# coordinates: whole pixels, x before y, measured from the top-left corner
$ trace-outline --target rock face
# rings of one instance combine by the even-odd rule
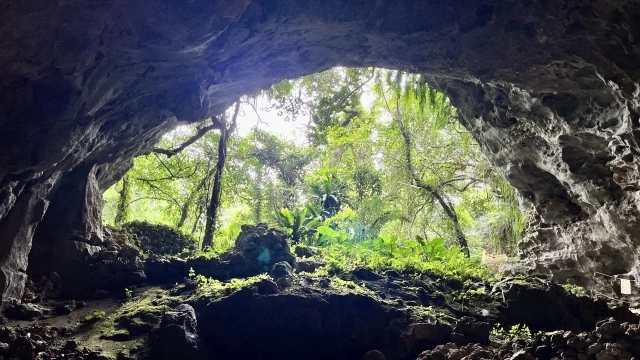
[[[434,350],[424,351],[417,360],[457,360],[465,358],[484,359],[532,360],[537,359],[547,360],[554,359],[595,359],[599,360],[634,359],[640,356],[640,325],[625,322],[621,323],[613,319],[599,321],[595,330],[577,334],[571,331],[557,331],[537,334],[527,341],[515,339],[496,346],[483,346],[479,344],[470,344],[459,347],[452,343],[437,346]]]
[[[267,225],[263,223],[254,226],[250,225],[243,225],[234,246],[226,252],[215,258],[210,259],[203,257],[189,259],[186,263],[186,269],[194,269],[196,274],[221,280],[249,277],[268,272],[276,266],[281,267],[289,266],[284,269],[290,272],[296,260],[290,251],[286,233],[276,229],[269,229]],[[287,276],[278,271],[278,278]]]
[[[274,279],[281,279],[286,288],[286,283],[292,274],[292,267],[295,263],[295,258],[290,250],[286,234],[280,230],[268,228],[267,224],[262,223],[257,225],[243,225],[234,246],[225,252],[214,258],[203,256],[183,260],[178,258],[164,258],[157,256],[152,256],[145,261],[145,271],[151,283],[169,283],[181,280],[188,276],[191,268],[196,275],[201,275],[219,280],[226,280],[234,278],[244,278],[270,272]]]
[[[145,2],[116,1],[96,3],[38,1],[5,3],[0,14],[0,263],[0,290],[3,300],[21,297],[32,241],[43,250],[32,253],[31,262],[45,262],[69,256],[70,247],[79,255],[104,240],[100,224],[100,194],[129,168],[133,156],[146,152],[170,127],[220,113],[240,95],[290,77],[296,77],[337,65],[390,67],[431,75],[431,84],[446,93],[460,110],[461,120],[472,131],[489,158],[519,191],[539,220],[521,250],[536,261],[538,271],[585,285],[604,284],[593,277],[593,272],[638,276],[639,231],[638,110],[640,103],[638,51],[640,4],[636,1],[551,1],[547,0],[428,2],[413,0],[362,2],[314,0],[167,1]]]
[[[194,309],[191,305],[185,304],[181,304],[174,310],[166,312],[161,321],[160,326],[155,333],[153,349],[155,350],[154,358],[170,360],[180,358],[186,358],[195,360],[200,359],[205,359],[200,338],[197,332],[197,321]]]

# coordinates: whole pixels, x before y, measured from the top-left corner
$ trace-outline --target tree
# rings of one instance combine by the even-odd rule
[[[226,121],[222,120],[219,128],[220,132],[220,136],[218,144],[218,155],[215,169],[213,187],[210,202],[206,212],[206,220],[205,231],[202,243],[202,249],[209,247],[213,244],[213,236],[217,224],[220,204],[222,185],[222,180],[227,154],[227,144],[230,136],[235,130],[237,123],[237,119],[240,107],[240,102],[236,102],[235,109],[229,124],[227,126]]]
[[[127,221],[128,215],[130,196],[129,176],[125,174],[121,180],[122,186],[119,192],[119,196],[117,204],[117,210],[115,218],[115,225],[121,225]]]
[[[453,204],[447,195],[446,187],[454,187],[454,183],[467,181],[465,187],[459,190],[464,191],[478,180],[465,173],[467,166],[463,163],[458,163],[460,158],[443,156],[442,150],[454,147],[461,148],[460,144],[449,141],[440,131],[444,125],[451,122],[455,115],[455,110],[444,96],[437,94],[426,86],[419,77],[410,77],[403,79],[398,73],[395,78],[387,77],[387,90],[383,89],[384,84],[378,79],[378,92],[384,106],[391,116],[400,136],[401,159],[395,159],[400,162],[410,181],[408,185],[420,190],[430,198],[436,201],[452,224],[454,234],[459,247],[466,256],[470,256],[468,243],[459,220],[459,216]],[[414,153],[421,153],[421,170],[418,171]],[[417,143],[413,140],[418,137],[422,140],[428,139],[429,143]],[[409,85],[403,88],[403,81]],[[431,180],[425,179],[430,176]],[[391,103],[395,105],[392,109]]]

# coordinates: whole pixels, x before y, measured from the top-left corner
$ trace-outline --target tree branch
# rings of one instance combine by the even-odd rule
[[[154,148],[152,151],[155,153],[164,154],[169,158],[175,155],[183,150],[197,141],[210,131],[216,129],[220,129],[224,124],[216,117],[212,117],[212,124],[201,128],[197,130],[196,134],[179,146],[177,148],[169,150],[169,149]]]

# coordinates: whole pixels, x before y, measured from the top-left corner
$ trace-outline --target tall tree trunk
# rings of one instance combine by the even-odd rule
[[[262,219],[262,213],[263,193],[262,188],[263,166],[260,162],[257,167],[256,176],[255,186],[256,198],[254,206],[254,217],[256,223],[260,223]]]
[[[209,247],[213,244],[213,235],[215,231],[217,222],[221,197],[222,178],[226,160],[228,139],[231,133],[235,130],[237,118],[239,112],[240,102],[237,101],[231,123],[228,128],[225,123],[222,124],[220,137],[218,145],[218,157],[215,170],[213,188],[209,205],[206,212],[206,220],[205,231],[202,244],[202,249]]]
[[[127,221],[128,215],[128,210],[130,194],[129,181],[129,176],[125,174],[122,179],[122,187],[118,199],[115,220],[115,225],[121,225]]]
[[[177,224],[177,228],[182,228],[184,225],[188,217],[189,209],[194,200],[197,196],[199,192],[203,189],[210,178],[214,173],[215,169],[210,169],[207,173],[203,179],[201,180],[193,191],[185,201],[182,207],[181,216]]]
[[[203,201],[205,199],[199,199],[198,202],[198,209],[196,217],[191,231],[191,235],[194,236],[195,236],[196,231],[201,217],[202,215],[204,206]]]
[[[415,186],[425,191],[436,199],[453,224],[454,229],[457,241],[463,253],[468,257],[470,256],[467,240],[461,228],[457,214],[452,204],[446,199],[444,195],[439,193],[437,189],[423,182],[421,178],[417,174],[414,167],[411,152],[411,140],[410,135],[404,125],[399,115],[397,115],[395,120],[399,128],[404,141],[404,147],[406,166],[409,173]]]

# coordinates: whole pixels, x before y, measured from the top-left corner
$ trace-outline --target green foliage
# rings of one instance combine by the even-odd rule
[[[222,282],[212,278],[208,278],[202,275],[198,274],[193,277],[197,285],[197,293],[200,295],[204,295],[216,297],[227,295],[254,284],[263,280],[273,280],[269,275],[263,274],[251,277],[240,279],[234,278],[226,282]]]
[[[317,227],[317,231],[320,236],[317,243],[321,245],[326,245],[344,242],[349,237],[346,233],[335,230],[325,225]]]
[[[460,249],[454,246],[451,250],[452,255],[450,255],[445,246],[444,247],[445,239],[443,238],[435,238],[426,242],[420,235],[416,236],[416,240],[420,246],[427,260],[441,259],[446,256],[456,256]]]
[[[96,311],[91,314],[84,317],[83,321],[86,323],[94,323],[99,321],[105,318],[106,317],[106,313],[103,311]]]
[[[343,204],[348,203],[346,195],[347,184],[340,179],[334,171],[326,167],[323,167],[315,174],[311,178],[309,182],[309,187],[312,198],[314,198],[316,203],[321,209],[321,216],[329,218],[335,216],[340,210]]]
[[[279,224],[290,232],[292,240],[295,243],[302,241],[306,243],[311,243],[313,238],[317,231],[317,230],[321,223],[321,219],[313,216],[308,216],[308,208],[298,208],[291,210],[284,208],[280,210]]]
[[[459,278],[483,277],[489,273],[474,260],[464,260],[456,243],[456,233],[450,218],[433,196],[419,188],[405,165],[405,141],[399,128],[404,127],[410,136],[410,150],[417,178],[440,193],[454,211],[473,255],[478,256],[484,248],[493,253],[515,254],[525,223],[519,208],[519,196],[488,164],[473,137],[458,121],[456,110],[446,96],[429,87],[424,77],[396,71],[340,68],[294,80],[287,80],[243,102],[252,106],[241,111],[245,123],[252,121],[246,113],[260,108],[254,100],[261,96],[266,101],[262,108],[274,110],[283,118],[305,128],[308,141],[275,134],[262,126],[264,118],[258,118],[255,126],[230,138],[223,188],[220,223],[211,248],[194,251],[188,244],[172,247],[170,253],[182,256],[216,256],[232,247],[242,224],[264,222],[284,228],[291,234],[292,241],[320,247],[330,270],[348,269],[359,263],[379,268],[389,267],[405,271],[433,271]],[[142,220],[165,225],[196,237],[202,234],[217,155],[218,131],[211,131],[184,150],[170,157],[155,153],[137,158],[128,176],[126,193],[122,181],[105,192],[105,221],[112,224],[118,212],[135,221]],[[183,127],[165,136],[156,147],[174,150],[210,121]]]
[[[533,340],[533,336],[528,326],[524,324],[513,325],[507,332],[500,323],[496,323],[490,334],[502,341],[508,342],[512,342],[517,340],[521,340],[529,342]]]
[[[586,290],[582,287],[574,284],[570,284],[566,283],[568,284],[563,284],[562,287],[569,293],[579,297],[586,296]]]
[[[403,240],[395,236],[382,236],[371,242],[349,242],[333,243],[319,248],[322,258],[327,264],[327,272],[336,273],[342,271],[350,271],[362,266],[377,270],[395,269],[400,272],[419,273],[434,273],[444,277],[460,280],[492,279],[492,275],[488,269],[481,264],[479,260],[466,258],[457,249],[450,250],[438,257],[432,255],[431,259],[427,258],[421,245],[415,240]]]
[[[130,298],[134,295],[133,294],[132,290],[131,290],[127,288],[124,289],[125,296],[126,298]]]

